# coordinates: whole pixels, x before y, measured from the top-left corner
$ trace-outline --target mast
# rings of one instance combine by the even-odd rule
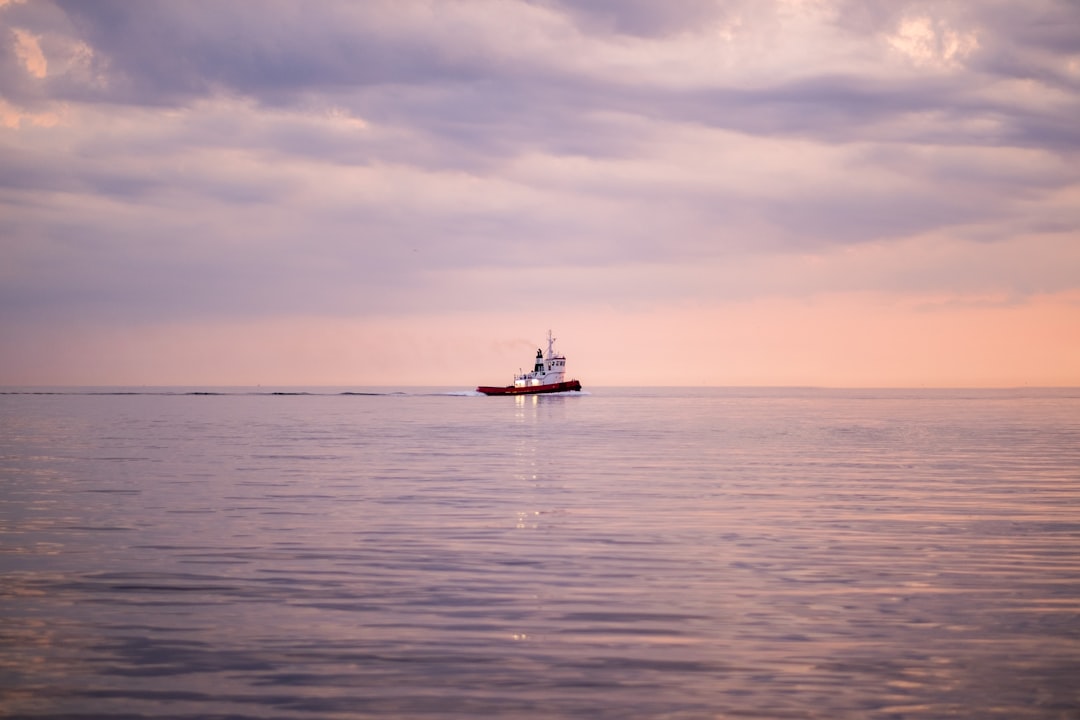
[[[552,332],[549,328],[548,337],[548,342],[547,359],[550,360],[555,357],[553,346],[555,339],[552,335]]]

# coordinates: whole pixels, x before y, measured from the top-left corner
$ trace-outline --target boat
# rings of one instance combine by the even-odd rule
[[[580,391],[582,386],[578,380],[564,380],[566,357],[555,352],[554,347],[555,339],[549,329],[547,341],[548,346],[546,357],[541,349],[537,349],[533,371],[515,375],[513,384],[505,386],[478,386],[477,392],[487,395],[514,395],[537,394]]]

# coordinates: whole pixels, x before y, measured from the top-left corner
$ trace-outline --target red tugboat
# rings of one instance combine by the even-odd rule
[[[514,384],[502,387],[480,386],[477,391],[486,395],[514,395],[551,393],[581,390],[581,383],[576,380],[564,381],[566,357],[554,351],[554,339],[549,329],[548,338],[548,348],[546,358],[540,349],[537,350],[533,372],[515,375]]]

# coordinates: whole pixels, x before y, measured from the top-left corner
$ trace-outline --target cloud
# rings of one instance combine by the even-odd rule
[[[859,14],[823,3],[516,3],[481,1],[433,5],[420,2],[322,3],[317,11],[295,3],[254,3],[238,0],[227,3],[58,3],[49,22],[33,22],[21,33],[42,33],[66,59],[67,72],[55,73],[43,90],[57,100],[118,102],[144,106],[181,105],[223,94],[250,98],[262,105],[299,107],[332,100],[356,115],[388,124],[409,123],[445,144],[471,147],[474,155],[516,152],[524,142],[547,149],[589,153],[587,142],[573,142],[573,132],[603,136],[587,119],[599,112],[625,112],[661,120],[693,122],[750,133],[798,134],[833,142],[874,131],[872,126],[898,116],[934,113],[941,119],[931,134],[909,139],[932,142],[942,135],[962,136],[978,120],[998,122],[994,143],[1030,144],[1048,124],[993,89],[995,79],[1024,78],[1042,87],[1077,87],[1066,33],[1039,29],[1047,21],[1068,27],[1068,6],[1044,2],[1026,22],[995,3],[982,15],[972,11],[948,13],[915,3],[871,4]],[[1074,91],[1062,99],[1053,116],[1064,120],[1077,103]],[[1059,121],[1059,139],[1075,149],[1077,136]],[[607,31],[622,26],[643,28],[627,35]],[[1063,47],[1058,55],[1046,53],[1045,42]],[[580,18],[610,18],[599,26]],[[1009,68],[992,58],[1012,57]]]
[[[617,33],[645,37],[660,37],[690,32],[727,14],[724,5],[708,0],[688,0],[677,3],[657,3],[646,0],[550,0],[542,4],[567,13],[588,31],[596,33]]]
[[[1080,176],[1080,12],[1066,0],[938,3],[834,0],[664,3],[613,0],[293,2],[42,1],[0,3],[0,300],[7,323],[51,322],[57,318],[149,324],[228,318],[433,315],[489,307],[523,310],[540,301],[555,307],[646,307],[877,291],[1021,299],[1077,287]]]
[[[12,31],[14,36],[14,48],[15,54],[22,63],[29,74],[36,78],[44,78],[47,73],[47,62],[40,46],[38,38],[23,30],[16,29]]]

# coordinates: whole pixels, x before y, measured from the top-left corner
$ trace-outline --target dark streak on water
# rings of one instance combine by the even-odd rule
[[[0,715],[12,717],[331,718],[335,717],[826,718],[1079,718],[1080,709],[1080,391],[595,390],[591,395],[526,398],[459,397],[439,392],[123,389],[8,391],[0,399]]]

